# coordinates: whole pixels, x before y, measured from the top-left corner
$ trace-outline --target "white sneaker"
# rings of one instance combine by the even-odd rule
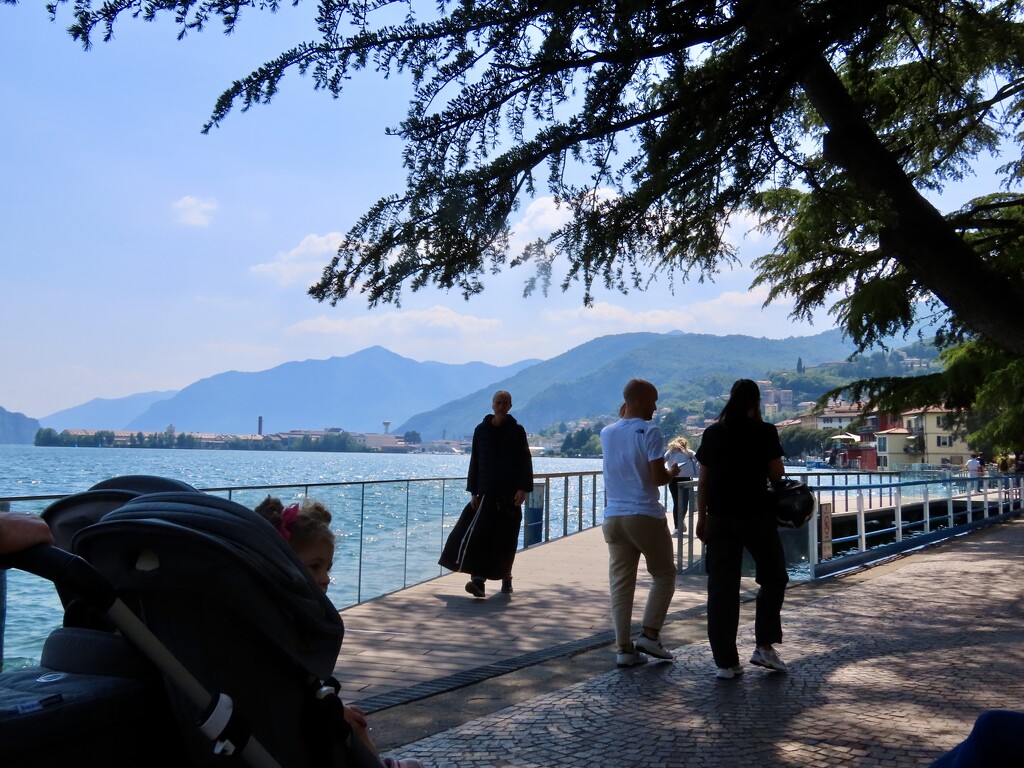
[[[646,656],[642,654],[635,645],[632,651],[617,651],[616,658],[616,663],[618,667],[629,667],[643,664],[647,662]]]
[[[673,659],[672,653],[666,649],[659,640],[649,638],[641,634],[635,642],[635,647],[640,651],[646,654],[660,659],[669,660]]]
[[[725,680],[732,679],[743,674],[744,670],[743,666],[739,664],[732,667],[721,667],[716,669],[716,678]]]
[[[750,660],[751,664],[764,667],[778,672],[785,673],[787,669],[786,665],[776,650],[770,645],[766,646],[757,646]]]

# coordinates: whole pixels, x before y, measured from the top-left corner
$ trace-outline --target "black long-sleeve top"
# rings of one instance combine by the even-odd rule
[[[501,426],[493,425],[493,414],[488,414],[474,431],[466,490],[475,495],[497,494],[512,495],[518,490],[531,491],[533,478],[532,459],[525,430],[511,415],[507,415]]]

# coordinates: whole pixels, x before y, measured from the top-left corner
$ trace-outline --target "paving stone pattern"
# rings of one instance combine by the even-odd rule
[[[799,612],[783,610],[785,642],[780,649],[791,670],[785,676],[746,665],[746,674],[731,681],[717,681],[707,642],[680,647],[674,660],[608,672],[396,749],[391,754],[417,758],[433,768],[548,768],[552,766],[690,766],[703,768],[741,766],[873,766],[897,768],[926,765],[966,736],[978,713],[991,708],[1024,709],[1024,521],[1018,520],[912,555],[898,568],[801,605]],[[753,648],[753,625],[745,622],[740,628],[741,654]]]

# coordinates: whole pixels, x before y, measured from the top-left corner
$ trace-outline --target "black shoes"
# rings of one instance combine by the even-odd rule
[[[466,591],[475,597],[481,598],[485,597],[485,583],[483,579],[474,577],[466,584],[465,589]]]
[[[512,578],[510,577],[502,578],[501,594],[513,594]]]

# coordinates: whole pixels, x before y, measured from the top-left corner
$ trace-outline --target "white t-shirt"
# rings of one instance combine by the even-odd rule
[[[970,477],[976,477],[980,476],[980,472],[982,465],[978,459],[973,457],[966,462],[966,468]]]
[[[603,453],[603,466],[606,500],[605,517],[640,515],[662,518],[667,514],[665,508],[660,502],[660,492],[651,475],[650,461],[661,460],[664,454],[663,439],[660,429],[648,421],[637,418],[625,418],[603,428],[600,435]]]
[[[670,449],[665,456],[666,469],[670,469],[674,465],[680,466],[679,479],[687,479],[699,477],[699,466],[692,452],[675,449]]]

